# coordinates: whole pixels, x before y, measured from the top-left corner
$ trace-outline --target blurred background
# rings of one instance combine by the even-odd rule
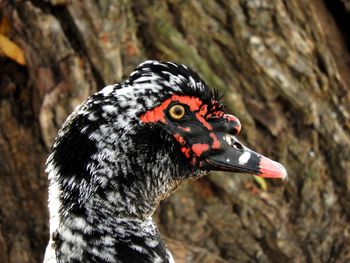
[[[200,180],[186,184],[170,198],[162,202],[154,217],[178,262],[350,262],[350,62],[349,58],[350,36],[350,0],[205,0],[197,1],[175,0],[154,1],[108,0],[103,1],[85,0],[1,0],[0,8],[0,262],[19,263],[41,262],[48,239],[47,180],[44,164],[54,138],[66,117],[85,99],[105,85],[122,81],[141,62],[148,59],[177,62],[187,64],[200,73],[210,86],[224,92],[224,100],[230,111],[240,118],[243,127],[240,138],[248,146],[284,164],[289,172],[290,181],[286,183],[265,180],[246,175],[217,173]]]

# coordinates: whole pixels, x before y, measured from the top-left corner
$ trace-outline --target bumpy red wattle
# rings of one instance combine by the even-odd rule
[[[210,134],[210,136],[213,140],[213,142],[211,146],[212,149],[219,149],[221,145],[220,142],[217,137],[212,131]]]
[[[198,113],[195,114],[195,115],[198,121],[202,123],[203,125],[204,126],[209,130],[211,131],[212,130],[212,126]]]
[[[236,130],[238,135],[240,133],[241,129],[241,124],[238,118],[230,114],[224,114],[224,118],[231,122],[235,124],[234,127]]]
[[[191,148],[192,148],[193,153],[198,157],[204,153],[202,152],[208,151],[209,147],[209,145],[208,144],[204,144],[196,143],[198,144],[193,144]]]

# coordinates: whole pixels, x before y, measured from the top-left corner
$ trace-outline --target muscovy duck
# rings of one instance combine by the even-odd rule
[[[59,132],[52,148],[52,152],[47,161],[47,171],[49,178],[50,239],[44,259],[44,263],[87,262],[174,262],[151,217],[159,202],[171,194],[184,181],[201,177],[211,170],[217,170],[250,173],[266,177],[286,179],[287,173],[283,166],[247,148],[235,138],[242,126],[237,118],[225,113],[216,91],[212,92],[198,74],[186,66],[170,62],[160,62],[152,60],[140,64],[124,83],[108,86],[90,97],[70,115]]]

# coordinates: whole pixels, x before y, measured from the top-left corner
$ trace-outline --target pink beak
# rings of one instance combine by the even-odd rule
[[[259,163],[260,172],[259,176],[265,178],[279,178],[283,180],[288,180],[288,175],[286,170],[283,165],[266,157],[262,156],[261,155],[260,165]]]

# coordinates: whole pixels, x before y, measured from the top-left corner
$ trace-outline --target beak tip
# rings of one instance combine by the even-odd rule
[[[287,182],[289,178],[288,175],[287,171],[284,166],[279,163],[277,163],[280,167],[281,168],[281,172],[282,176],[281,177],[282,181]]]
[[[260,172],[261,172],[260,176],[266,178],[279,178],[283,180],[281,181],[288,181],[288,174],[284,166],[281,164],[275,161],[269,159],[263,156],[260,162]]]

